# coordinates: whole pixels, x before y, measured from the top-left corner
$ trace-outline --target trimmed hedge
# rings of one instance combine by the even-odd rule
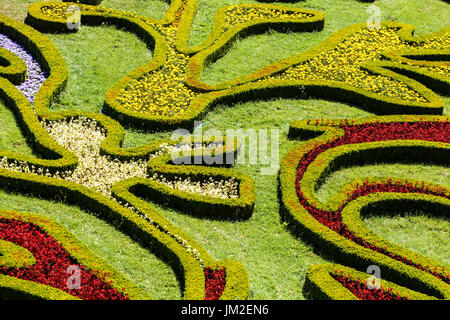
[[[11,268],[17,268],[31,266],[35,264],[36,260],[32,254],[29,251],[14,243],[6,241],[0,239],[0,266]]]
[[[264,80],[267,76],[279,74],[291,66],[306,61],[335,46],[348,36],[367,26],[363,24],[357,24],[336,33],[323,43],[305,53],[289,58],[266,67],[250,75],[215,86],[207,85],[200,80],[205,64],[215,60],[226,51],[236,37],[263,31],[268,27],[282,30],[310,31],[323,29],[324,17],[320,12],[283,6],[265,5],[238,5],[237,8],[262,8],[306,13],[312,16],[305,18],[255,20],[237,24],[228,29],[224,27],[227,10],[233,6],[221,8],[216,15],[211,33],[202,45],[190,48],[187,44],[198,1],[192,1],[185,7],[181,0],[173,1],[165,18],[160,21],[129,14],[116,10],[82,5],[82,24],[97,25],[104,22],[132,31],[156,47],[153,62],[135,70],[119,81],[107,92],[104,107],[105,112],[122,123],[140,128],[167,129],[192,125],[194,119],[200,118],[214,106],[218,104],[229,104],[251,100],[277,97],[302,98],[306,95],[311,97],[331,99],[358,105],[363,108],[381,114],[401,114],[405,113],[424,114],[441,114],[443,110],[443,100],[420,82],[436,91],[443,92],[448,89],[448,80],[443,76],[414,65],[408,65],[399,61],[379,61],[362,64],[361,68],[371,73],[388,77],[402,82],[422,95],[428,102],[413,102],[381,95],[338,82],[311,80]],[[169,116],[150,114],[124,108],[118,100],[119,93],[126,89],[130,82],[162,67],[166,60],[166,39],[154,29],[162,26],[174,25],[179,29],[176,40],[176,49],[180,52],[192,57],[187,67],[186,84],[196,94],[188,109],[177,115]],[[47,16],[40,11],[41,6],[56,4],[53,2],[33,4],[29,8],[27,22],[40,30],[49,30],[67,32],[65,20]],[[384,23],[383,26],[397,28],[400,37],[412,45],[423,42],[430,38],[448,33],[448,29],[425,37],[412,37],[414,27],[399,23]]]
[[[440,298],[448,299],[450,295],[450,286],[433,275],[392,258],[387,255],[362,246],[340,235],[317,220],[300,203],[296,190],[297,169],[301,158],[315,147],[337,139],[345,133],[338,125],[347,123],[339,120],[313,124],[308,121],[298,121],[291,124],[290,137],[313,138],[313,139],[294,148],[283,159],[279,176],[280,186],[280,194],[282,203],[281,212],[282,219],[287,221],[293,232],[300,235],[331,255],[336,259],[361,271],[373,264],[381,267],[384,278],[417,291]],[[303,196],[308,201],[308,205],[327,212],[335,212],[341,209],[344,202],[361,184],[382,183],[383,179],[368,178],[351,183],[326,203],[322,203],[315,197],[315,192],[327,174],[344,166],[365,164],[385,159],[400,160],[406,155],[422,156],[424,160],[447,164],[449,160],[449,144],[417,140],[364,143],[345,145],[320,153],[308,167],[304,173],[299,186]],[[450,207],[449,199],[425,194],[408,195],[404,194],[376,192],[368,196],[358,198],[345,205],[342,212],[343,222],[355,238],[358,236],[369,244],[377,242],[377,248],[385,248],[386,252],[392,253],[397,256],[405,256],[412,262],[420,266],[443,267],[432,260],[369,235],[368,231],[357,218],[362,208],[384,205],[390,208],[394,202],[404,207],[436,206],[442,214],[448,215]],[[386,116],[354,120],[351,125],[377,123],[443,121],[448,121],[448,117]],[[426,151],[416,154],[417,149]],[[370,150],[370,153],[360,151]],[[389,152],[385,147],[389,145]]]
[[[0,47],[0,77],[6,78],[13,84],[17,85],[25,81],[26,77],[27,69],[25,62],[16,55],[8,50],[4,49],[5,48]]]
[[[450,89],[450,79],[444,75],[429,70],[425,70],[425,68],[438,67],[447,67],[450,59],[450,49],[444,48],[440,49],[411,49],[399,51],[390,51],[382,53],[382,58],[391,60],[395,63],[384,63],[383,67],[391,70],[397,73],[402,74],[408,77],[425,84],[431,89],[444,95],[448,93]],[[401,63],[401,68],[397,65]]]
[[[185,235],[181,231],[159,215],[155,208],[149,206],[143,201],[131,195],[129,203],[138,199],[137,208],[141,217],[135,212],[122,206],[116,201],[77,184],[42,176],[32,175],[0,169],[0,188],[77,205],[89,211],[97,213],[105,220],[124,232],[162,258],[174,268],[182,286],[185,299],[203,299],[205,292],[205,277],[202,265],[220,265],[226,267],[226,282],[232,284],[225,288],[221,298],[244,299],[248,296],[248,276],[243,266],[237,262],[218,262],[209,257],[208,253]],[[24,161],[32,165],[55,171],[71,170],[77,166],[77,157],[60,146],[45,131],[39,121],[55,121],[80,117],[87,117],[97,121],[100,126],[106,129],[108,135],[102,143],[101,152],[122,160],[147,158],[158,149],[160,144],[168,141],[159,141],[137,148],[125,149],[121,148],[125,131],[119,123],[104,115],[86,112],[73,112],[67,111],[49,112],[50,103],[64,87],[67,81],[67,68],[60,53],[48,38],[31,28],[7,17],[0,16],[0,30],[32,53],[49,75],[35,98],[34,109],[15,87],[5,79],[0,79],[0,92],[7,103],[22,121],[23,130],[34,142],[34,148],[46,153],[48,159],[38,159],[2,151],[1,156],[5,156],[12,161]],[[202,263],[191,253],[186,250],[189,246],[201,254]],[[243,194],[255,192],[241,187]],[[243,185],[249,181],[246,177]],[[225,171],[219,171],[223,176]]]
[[[323,265],[317,265],[309,267],[306,274],[304,288],[312,298],[320,300],[358,300],[351,291],[350,291],[333,278],[332,275],[342,272],[346,275],[355,278],[360,278],[363,283],[371,276],[366,273],[360,272],[354,269],[337,264],[325,264]],[[425,295],[397,285],[394,283],[381,279],[381,286],[385,289],[392,289],[392,291],[400,296],[410,298],[414,300],[435,300],[436,298],[431,296]]]
[[[188,43],[190,35],[190,31],[197,8],[198,1],[193,1],[192,5],[188,6],[180,21],[179,31],[177,37],[176,47],[180,52],[191,55],[202,52],[196,59],[200,59],[200,57],[207,56],[206,60],[209,62],[216,60],[228,50],[236,39],[262,33],[270,29],[280,32],[294,31],[297,32],[309,32],[322,30],[324,26],[325,17],[321,12],[306,9],[277,5],[245,4],[225,6],[219,9],[214,18],[211,32],[202,44],[194,47],[189,47]],[[296,14],[302,13],[310,15],[310,17],[304,18],[296,18],[282,19],[278,18],[260,19],[251,20],[243,23],[236,24],[228,28],[225,25],[227,10],[232,8],[247,9],[269,9],[283,11]]]
[[[167,203],[177,208],[198,214],[204,217],[223,219],[249,219],[254,209],[255,199],[255,188],[254,181],[248,176],[229,169],[200,167],[195,165],[172,165],[171,154],[151,159],[148,164],[148,175],[151,176],[155,173],[162,175],[170,179],[177,177],[185,178],[189,177],[192,181],[202,181],[212,177],[216,180],[223,180],[234,179],[238,181],[239,185],[238,191],[239,197],[236,199],[226,199],[204,196],[177,190],[165,186],[148,180],[145,182],[142,181],[132,187],[140,189],[144,183],[147,190],[139,190],[152,197],[153,201],[159,201]],[[192,159],[198,157],[202,158],[204,155],[201,150],[191,152]],[[226,144],[220,152],[226,157],[227,150],[234,155],[236,154],[235,149],[228,150]]]
[[[240,101],[244,96],[244,100],[261,99],[268,97],[291,97],[301,98],[305,95],[315,98],[323,98],[353,104],[378,114],[442,114],[444,104],[442,99],[418,81],[435,88],[437,83],[448,81],[438,74],[415,67],[393,62],[377,61],[364,63],[361,67],[367,71],[392,78],[403,82],[424,96],[430,102],[411,102],[379,95],[338,82],[319,80],[265,80],[266,77],[280,74],[288,68],[313,58],[333,48],[347,37],[361,29],[366,28],[366,24],[356,24],[337,32],[317,46],[301,54],[296,55],[263,68],[251,74],[213,86],[205,84],[201,80],[204,66],[214,55],[218,44],[194,56],[190,62],[186,81],[188,85],[199,90],[211,90],[222,92],[222,96],[229,95],[235,96],[234,101]],[[413,45],[418,44],[437,36],[448,34],[450,28],[424,37],[413,37],[414,27],[406,24],[385,22],[381,26],[398,28],[399,37]],[[407,54],[412,50],[411,49],[403,51]],[[304,92],[299,92],[301,87]],[[436,55],[439,50],[435,50]]]
[[[3,275],[0,275],[0,300],[39,300],[43,299],[48,300],[80,300],[75,297],[61,290],[47,286],[34,282],[29,281],[11,277]]]
[[[0,211],[0,218],[20,220],[26,222],[36,225],[61,244],[71,257],[75,258],[78,263],[103,276],[106,281],[112,281],[111,285],[120,291],[125,287],[130,299],[148,299],[141,289],[139,289],[113,268],[98,258],[85,246],[70,233],[67,229],[50,219],[27,213],[12,211]],[[30,281],[23,280],[3,275],[0,275],[0,297],[7,300],[16,299],[21,299],[26,297],[56,300],[75,299],[77,298],[59,289],[53,288]]]
[[[152,252],[163,259],[172,266],[177,273],[184,289],[184,299],[203,299],[204,293],[205,280],[202,267],[198,260],[186,250],[185,246],[180,245],[181,238],[185,241],[185,245],[197,250],[205,266],[220,264],[228,267],[225,263],[215,262],[209,257],[206,251],[191,240],[180,230],[162,217],[152,205],[130,193],[126,194],[118,192],[118,197],[136,208],[145,219],[139,216],[133,211],[124,207],[114,200],[100,194],[80,185],[57,179],[14,172],[0,169],[0,184],[4,190],[12,191],[76,205],[90,212],[95,212],[101,218],[113,225],[119,230],[127,234],[133,239],[148,248],[152,248]],[[240,274],[235,274],[227,270],[227,281],[246,283],[248,279],[241,264],[234,262],[236,266],[240,265]],[[238,298],[243,299],[247,298],[247,292],[239,292]],[[239,280],[233,280],[236,276]]]
[[[117,10],[80,5],[81,13],[81,24],[96,25],[103,23],[110,23],[135,33],[147,42],[151,42],[155,48],[154,59],[148,64],[133,71],[119,81],[107,92],[104,107],[104,112],[122,123],[142,128],[168,129],[183,126],[189,126],[199,117],[206,112],[206,105],[213,100],[214,96],[208,97],[206,102],[201,94],[187,111],[177,116],[165,116],[151,115],[126,109],[117,101],[118,95],[129,84],[132,79],[137,79],[150,72],[161,68],[166,60],[166,41],[160,33],[155,30],[156,24],[161,26],[176,22],[177,13],[182,5],[182,0],[172,2],[164,19],[160,21],[125,13]],[[284,22],[273,19],[268,22],[249,23],[240,24],[227,32],[219,38],[229,42],[236,32],[248,31],[261,32],[261,24],[265,24],[264,28],[271,27],[276,27],[280,24],[285,28],[292,26],[299,28],[314,29],[323,27],[323,16],[319,13],[313,13],[320,17],[310,21],[303,19]],[[41,11],[41,6],[62,5],[56,2],[44,2],[30,5],[26,22],[39,30],[49,32],[65,32],[72,31],[67,28],[65,19],[46,16]],[[197,1],[191,1],[185,9],[188,14],[182,15],[180,30],[189,30],[193,14],[197,5]],[[303,12],[314,12],[307,10],[297,10],[290,7],[270,6],[259,5],[258,7],[268,7]],[[182,47],[183,40],[179,37],[177,44],[181,52],[186,51]],[[212,33],[211,39],[215,38],[219,28],[217,25]],[[225,9],[218,14],[220,18]],[[223,22],[218,22],[220,26]],[[210,40],[211,44],[215,40]]]
[[[106,94],[104,112],[123,123],[135,127],[146,128],[167,129],[191,125],[195,119],[200,118],[216,104],[228,104],[251,100],[277,97],[302,98],[305,94],[312,97],[331,99],[353,104],[380,114],[412,113],[417,114],[441,114],[443,110],[443,100],[420,82],[436,91],[443,92],[448,89],[448,80],[443,76],[414,65],[408,65],[399,61],[379,61],[362,64],[361,69],[374,74],[386,76],[404,83],[421,94],[428,102],[413,102],[376,94],[338,82],[303,80],[263,80],[267,76],[279,74],[291,66],[306,61],[335,46],[348,36],[367,26],[363,24],[358,24],[338,32],[318,46],[304,53],[273,64],[250,75],[215,86],[207,85],[200,80],[205,64],[214,60],[224,53],[237,36],[263,31],[268,27],[282,30],[310,31],[323,29],[324,16],[319,12],[283,6],[265,5],[239,5],[238,8],[266,8],[311,14],[309,18],[285,20],[280,19],[256,20],[238,24],[226,30],[224,24],[226,13],[230,7],[221,8],[216,15],[211,33],[202,45],[191,48],[187,46],[192,20],[195,14],[198,2],[193,0],[185,8],[181,0],[172,2],[166,17],[160,21],[121,12],[117,10],[81,5],[82,15],[82,23],[93,25],[108,23],[130,30],[155,46],[155,53],[152,62],[133,71],[114,85]],[[166,60],[166,39],[154,28],[175,23],[179,30],[176,41],[176,50],[192,57],[187,68],[186,83],[197,95],[185,112],[174,116],[155,115],[124,108],[118,100],[119,93],[125,89],[131,81],[162,67]],[[29,7],[27,22],[40,30],[49,30],[67,32],[65,20],[47,16],[40,11],[41,6],[56,4],[53,2],[36,3]],[[448,29],[425,37],[412,37],[414,27],[399,23],[384,23],[383,26],[397,28],[400,37],[412,45],[419,43],[436,36],[446,34]]]
[[[390,70],[403,70],[412,74],[422,75],[424,79],[430,79],[430,75],[421,73],[415,66],[401,67],[400,64],[380,62],[365,66],[368,70],[398,79],[418,90],[431,102],[427,104],[407,104],[386,98],[380,100],[364,91],[358,92],[346,86],[331,85],[327,82],[310,81],[257,83],[252,82],[262,77],[280,72],[294,63],[314,54],[314,49],[304,55],[284,61],[261,70],[257,76],[253,75],[234,81],[232,87],[216,88],[217,92],[200,94],[194,101],[188,111],[181,118],[172,117],[168,119],[149,117],[122,110],[107,101],[115,101],[119,88],[127,84],[130,80],[161,67],[165,60],[166,45],[165,39],[150,25],[156,21],[132,15],[125,15],[116,10],[82,6],[82,23],[97,25],[105,22],[114,24],[134,32],[144,39],[150,47],[155,46],[155,60],[149,64],[132,72],[127,79],[120,82],[107,94],[105,110],[120,121],[136,125],[166,128],[192,122],[194,118],[201,116],[214,104],[277,96],[299,96],[298,88],[304,86],[310,95],[323,97],[325,92],[331,98],[352,102],[360,98],[360,103],[379,112],[394,113],[412,112],[419,113],[442,113],[442,100],[431,91],[414,81]],[[188,253],[172,235],[180,235],[179,231],[158,215],[154,209],[125,188],[116,191],[118,196],[123,192],[123,199],[148,216],[153,223],[149,224],[136,216],[134,212],[118,205],[112,200],[97,194],[93,194],[86,188],[53,179],[40,177],[28,177],[22,174],[0,171],[1,180],[9,188],[25,191],[25,186],[30,188],[33,193],[55,198],[62,197],[68,201],[102,213],[106,220],[118,224],[128,232],[139,238],[147,245],[157,247],[161,255],[171,262],[185,284],[185,298],[201,298],[202,286],[205,278],[197,259]],[[108,137],[102,145],[102,152],[126,159],[135,157],[142,158],[149,154],[155,145],[149,145],[131,150],[122,150],[123,129],[118,123],[102,115],[95,115],[80,112],[74,113],[67,112],[49,113],[48,106],[51,100],[63,87],[67,79],[67,71],[59,52],[43,38],[38,40],[36,34],[29,37],[19,32],[19,40],[31,51],[39,57],[43,65],[54,78],[43,87],[36,98],[35,109],[40,119],[51,120],[82,116],[88,116],[99,120],[100,125],[108,129]],[[44,16],[40,11],[40,6],[53,4],[51,1],[30,6],[27,19],[28,23],[41,30],[67,31],[65,20]],[[446,296],[447,292],[436,284],[437,279],[419,278],[413,271],[412,280],[413,286],[422,287],[424,281],[431,284],[429,289],[434,295]],[[239,279],[236,283],[247,283],[238,290],[237,297],[246,297],[248,285],[248,277],[242,273],[235,274],[227,272],[227,283]],[[196,207],[203,205],[210,200],[203,199],[198,201],[183,194],[171,194],[166,190],[160,190],[160,195],[164,193],[172,201],[183,198],[192,202]],[[163,24],[177,21],[181,0],[177,0],[172,2]],[[327,45],[339,42],[346,33],[350,34],[362,25],[357,25],[344,30],[335,35],[332,39],[318,47],[322,51]],[[419,42],[421,38],[412,38],[412,26],[397,24],[385,24],[401,27],[402,38],[414,42]],[[232,40],[231,31],[229,39],[217,36],[210,48],[218,48]],[[395,264],[391,268],[393,277],[402,276],[404,270]],[[53,157],[64,155],[61,159],[74,166],[73,155],[59,153]],[[200,92],[210,90],[202,87],[200,83],[195,84],[195,76],[188,78]],[[247,207],[251,202],[251,191],[242,199]],[[201,176],[201,169],[196,173],[195,168],[187,168],[187,173]],[[308,129],[307,136],[318,134],[314,129]],[[292,165],[299,153],[290,154]],[[12,100],[11,105],[18,105],[20,98]],[[35,140],[40,142],[46,139],[44,134]],[[206,254],[205,262],[214,264]],[[160,163],[168,173],[167,163]],[[6,97],[15,94],[11,88]],[[287,206],[293,204],[294,200],[289,198]],[[214,171],[218,176],[223,175],[223,171]],[[193,59],[202,60],[201,53]],[[150,188],[140,192],[149,194]],[[436,77],[433,83],[442,81]],[[228,286],[223,297],[227,296]],[[17,30],[22,30],[21,26],[17,26]],[[140,182],[139,186],[148,184]],[[284,170],[280,174],[281,181]],[[336,248],[334,242],[331,247]],[[235,27],[233,32],[240,28]]]
[[[212,177],[215,181],[222,180],[235,179],[239,184],[238,192],[239,196],[237,199],[225,199],[192,193],[174,189],[149,179],[133,178],[118,183],[112,188],[113,195],[117,198],[122,198],[121,193],[131,193],[151,200],[160,203],[203,217],[214,219],[226,219],[237,220],[250,218],[254,208],[255,198],[255,190],[254,181],[248,176],[226,168],[202,166],[203,162],[197,165],[195,159],[207,160],[203,150],[194,150],[187,152],[183,150],[183,155],[176,159],[172,159],[173,155],[169,153],[154,157],[148,162],[147,174],[152,177],[155,173],[171,180],[178,178],[189,178],[193,181],[204,181]],[[219,143],[223,144],[222,148],[218,148],[211,153],[211,158],[219,157],[225,160],[234,158],[238,150],[238,145],[235,139],[231,145],[227,145],[223,136],[220,141],[204,140],[203,144]],[[157,151],[162,142],[168,145],[177,145],[177,141],[165,140],[150,145],[145,154],[147,158],[149,154]],[[173,165],[175,160],[188,160],[193,165]],[[191,144],[195,143],[195,137],[190,137]],[[210,165],[222,166],[222,163]]]
[[[100,4],[103,0],[71,0],[73,1],[69,0],[61,0],[64,2],[74,2],[83,4],[92,5],[96,5]]]

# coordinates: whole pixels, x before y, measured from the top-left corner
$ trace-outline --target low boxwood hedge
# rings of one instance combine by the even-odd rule
[[[401,160],[406,155],[413,155],[412,159],[444,164],[448,164],[448,143],[416,140],[399,140],[343,145],[319,154],[304,172],[301,180],[297,181],[297,169],[303,156],[317,146],[324,145],[341,137],[345,132],[339,125],[357,126],[362,124],[385,123],[448,122],[448,117],[418,116],[385,116],[359,119],[350,122],[340,121],[299,121],[291,125],[290,136],[311,139],[307,142],[294,147],[285,157],[282,162],[279,178],[280,183],[281,215],[294,232],[334,257],[337,260],[363,272],[369,265],[378,265],[382,270],[383,278],[422,293],[440,298],[448,299],[450,292],[450,285],[443,280],[440,272],[443,267],[430,259],[398,247],[370,234],[358,218],[361,210],[380,206],[408,208],[428,206],[436,207],[439,213],[447,216],[450,211],[450,204],[448,200],[449,191],[442,187],[400,180],[399,185],[416,186],[421,190],[437,190],[436,194],[444,193],[439,196],[417,193],[374,192],[367,196],[352,198],[347,204],[350,195],[362,185],[379,184],[385,183],[386,179],[368,177],[349,184],[338,194],[332,197],[327,203],[323,203],[315,197],[315,192],[327,174],[344,166],[366,164],[386,159]],[[318,221],[305,209],[304,205],[315,207],[321,212],[341,212],[343,224],[353,237],[364,240],[368,245],[365,247],[341,235]],[[302,191],[302,199],[308,199],[306,204],[300,203],[297,188]],[[366,150],[372,150],[367,155]],[[434,268],[439,271],[433,273]]]

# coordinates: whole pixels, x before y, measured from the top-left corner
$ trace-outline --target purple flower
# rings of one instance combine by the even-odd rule
[[[16,87],[28,100],[32,105],[36,95],[45,80],[48,76],[45,71],[41,68],[40,64],[35,60],[31,54],[26,51],[23,47],[12,40],[7,36],[3,34],[0,34],[0,46],[9,51],[15,54],[19,57],[26,63],[27,69],[27,77],[25,81]]]

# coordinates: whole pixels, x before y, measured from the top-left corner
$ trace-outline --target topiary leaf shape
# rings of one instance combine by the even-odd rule
[[[443,101],[430,88],[445,94],[448,90],[448,66],[445,61],[450,45],[450,33],[448,29],[421,38],[412,36],[414,27],[400,23],[382,23],[380,29],[369,29],[366,24],[353,25],[336,33],[319,45],[304,53],[286,59],[261,69],[249,75],[214,86],[205,84],[200,81],[203,67],[215,54],[213,49],[200,53],[192,59],[187,79],[189,84],[198,88],[213,90],[223,90],[238,86],[243,89],[234,90],[240,93],[252,88],[255,92],[278,88],[279,92],[273,95],[282,95],[301,96],[298,89],[303,88],[308,95],[317,98],[324,98],[351,103],[381,114],[402,113],[408,109],[408,113],[442,113]],[[391,51],[401,54],[429,55],[431,52],[438,61],[430,62],[428,70],[419,70],[417,62],[409,61],[416,69],[392,59]],[[436,82],[441,83],[440,87]]]
[[[120,121],[146,127],[171,127],[183,125],[202,115],[216,104],[275,96],[298,97],[305,93],[313,97],[331,99],[358,105],[377,113],[424,113],[441,114],[443,109],[443,100],[425,85],[435,88],[433,83],[442,76],[436,68],[424,72],[415,67],[414,72],[408,72],[408,67],[394,62],[381,61],[380,57],[388,50],[417,50],[444,49],[449,47],[449,31],[445,30],[425,37],[412,37],[414,27],[400,23],[382,23],[379,29],[369,29],[366,24],[355,25],[339,31],[321,44],[309,51],[268,66],[252,74],[214,86],[203,83],[201,77],[204,67],[225,53],[237,36],[259,32],[270,27],[282,30],[312,31],[323,29],[324,15],[314,11],[274,5],[238,5],[221,8],[217,13],[211,34],[202,45],[192,48],[186,46],[198,0],[189,1],[172,1],[165,18],[159,21],[110,9],[80,5],[85,24],[98,24],[98,19],[105,21],[112,17],[119,17],[130,25],[130,29],[155,41],[155,58],[151,63],[134,71],[108,91],[104,110]],[[47,2],[32,5],[29,10],[28,23],[43,30],[50,25],[61,31],[67,31],[65,11],[66,4]]]

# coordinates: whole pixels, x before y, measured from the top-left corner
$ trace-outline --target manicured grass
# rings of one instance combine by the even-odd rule
[[[20,129],[17,125],[15,117],[13,112],[5,105],[4,101],[0,100],[0,150],[4,150],[13,151],[28,155],[33,155],[32,149],[28,146],[27,142]]]
[[[69,35],[61,34],[48,35],[60,50],[68,65],[70,80],[66,89],[60,96],[58,102],[52,105],[52,109],[86,110],[100,112],[104,101],[104,93],[125,74],[153,59],[152,55],[144,43],[140,41],[134,34],[118,30],[112,26],[105,26],[101,28],[83,26],[78,33]]]
[[[248,221],[235,223],[213,221],[191,217],[187,214],[165,208],[159,208],[166,217],[204,247],[216,260],[233,259],[242,262],[250,274],[250,299],[304,299],[302,290],[305,272],[309,265],[326,261],[320,251],[316,252],[301,240],[293,236],[279,221],[279,206],[277,196],[277,177],[260,175],[262,165],[237,165],[236,170],[250,175],[255,179],[257,195],[254,214]],[[94,28],[83,26],[78,34],[48,35],[60,50],[67,62],[70,72],[68,87],[52,108],[100,112],[106,90],[125,74],[150,60],[153,55],[136,36],[105,26]],[[172,270],[147,251],[101,220],[74,207],[0,192],[0,209],[12,209],[29,211],[51,217],[67,227],[91,249],[155,298],[175,299],[181,296]],[[281,34],[270,31],[264,34],[237,41],[228,54],[206,69],[204,81],[216,83],[249,73],[268,64],[313,47],[341,28],[367,20],[366,8],[370,5],[353,0],[307,0],[288,5],[318,10],[326,14],[326,25],[322,32]],[[211,121],[203,129],[257,129],[280,130],[280,159],[295,143],[287,139],[288,124],[294,120],[321,118],[352,118],[370,116],[369,112],[344,104],[320,100],[273,99],[268,101],[256,101],[228,106],[220,105],[206,115],[204,122]],[[364,218],[369,227],[389,240],[427,255],[448,265],[448,221],[432,218],[423,212],[410,216],[385,216]],[[375,3],[382,9],[383,20],[404,22],[417,26],[417,34],[424,34],[445,28],[450,6],[439,0],[380,0]],[[450,170],[443,167],[394,165],[378,165],[345,169],[331,175],[319,191],[321,197],[327,198],[347,182],[356,178],[374,175],[426,180],[448,186]],[[215,11],[224,4],[257,3],[257,1],[233,0],[201,0],[189,43],[198,44],[208,35]],[[167,3],[162,1],[104,0],[102,5],[158,18],[163,16]],[[8,142],[23,143],[10,114],[0,106],[1,135],[8,138],[0,141],[0,149],[8,149]],[[172,132],[149,133],[128,129],[123,146],[134,147],[162,138],[170,138]],[[24,20],[27,5],[39,1],[31,0],[0,1],[0,13]],[[445,114],[450,114],[450,98],[446,98]],[[25,153],[27,147],[22,144]]]
[[[450,264],[448,243],[450,236],[450,221],[433,216],[433,212],[383,212],[384,216],[380,217],[376,215],[364,217],[363,220],[371,231],[396,244],[429,257],[442,264],[447,266]]]

